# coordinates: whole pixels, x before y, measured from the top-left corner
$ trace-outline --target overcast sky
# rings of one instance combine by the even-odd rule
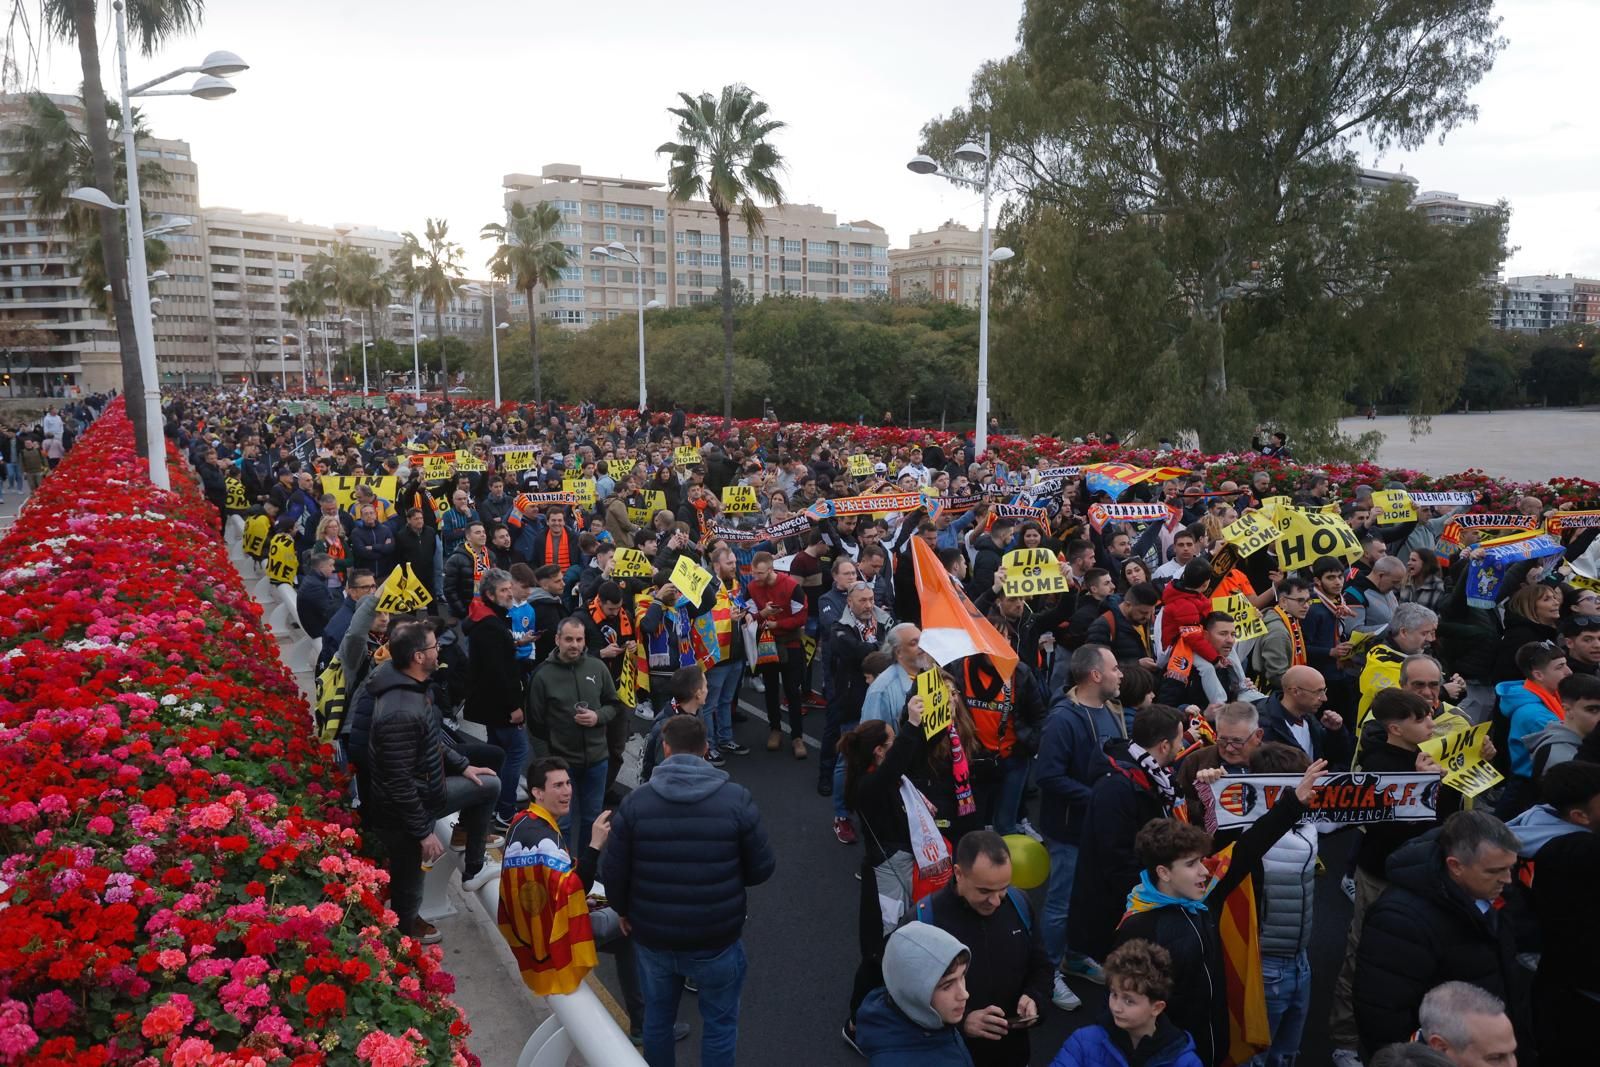
[[[271,211],[317,223],[355,223],[419,231],[426,216],[443,216],[468,250],[468,269],[480,274],[487,249],[475,240],[481,224],[501,218],[500,176],[555,162],[578,163],[591,173],[658,179],[665,171],[653,148],[672,137],[675,91],[700,92],[743,80],[790,126],[775,138],[788,163],[788,198],[886,227],[893,245],[952,216],[976,228],[982,208],[976,193],[906,171],[922,123],[965,101],[970,77],[982,61],[1012,52],[1022,0],[879,0],[845,5],[616,0],[590,7],[507,0],[211,0],[201,32],[152,59],[134,58],[133,81],[193,62],[210,49],[236,50],[252,65],[232,97],[214,103],[175,97],[142,102],[154,131],[191,142],[204,205]],[[1592,106],[1590,43],[1600,35],[1600,5],[1591,0],[1515,0],[1500,6],[1510,47],[1474,94],[1481,120],[1420,151],[1363,162],[1414,174],[1424,189],[1452,190],[1468,198],[1512,203],[1510,273],[1600,273],[1599,109]],[[74,51],[57,43],[40,64],[43,88],[70,93],[80,80]],[[115,78],[114,48],[103,51],[107,84]]]

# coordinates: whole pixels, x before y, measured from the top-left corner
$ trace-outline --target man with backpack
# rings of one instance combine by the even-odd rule
[[[941,890],[920,901],[916,918],[944,930],[972,949],[973,955],[966,979],[969,997],[960,1029],[976,1067],[1025,1067],[1030,1061],[1029,1029],[1039,1022],[1042,1006],[1051,996],[1053,970],[1023,893],[1011,887],[1012,861],[1004,839],[992,831],[967,832],[957,843],[954,879]]]

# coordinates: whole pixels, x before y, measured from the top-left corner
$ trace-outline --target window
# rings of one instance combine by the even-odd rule
[[[802,241],[799,239],[784,239],[782,243],[782,251],[785,253],[794,253],[799,254],[802,250]]]
[[[653,221],[660,222],[666,220],[666,210],[659,208],[653,209]],[[658,237],[657,240],[661,240],[663,238]]]
[[[563,238],[575,238],[581,240],[583,235],[583,229],[581,224],[576,222],[562,223],[558,228],[559,236]],[[574,248],[577,246],[569,246],[569,248]]]
[[[601,289],[590,289],[588,292],[588,302],[593,303],[599,303],[603,304],[605,301],[605,290]]]
[[[687,286],[687,272],[676,272],[675,277],[676,286]]]
[[[853,263],[851,266],[851,274],[854,276],[866,276],[868,272],[868,264],[864,263]]]
[[[655,250],[653,253],[653,262],[656,264],[665,264],[667,261],[667,252],[660,250]]]
[[[886,259],[887,255],[887,250],[886,246],[878,246],[874,245],[872,248],[872,258],[877,259]]]
[[[785,272],[802,272],[802,260],[784,258],[781,262],[781,270]]]
[[[652,235],[651,242],[657,244],[664,244],[666,241],[666,234],[664,230],[652,230]]]
[[[618,281],[618,270],[614,268],[605,270],[605,281],[609,284],[616,284]]]
[[[547,320],[561,324],[582,324],[584,320],[584,312],[580,309],[557,309],[546,314]]]
[[[603,229],[603,239],[608,242],[614,241],[618,240],[618,228],[616,225],[606,224]]]
[[[683,245],[686,243],[684,231],[676,231],[675,236],[675,243],[679,245]]]
[[[675,255],[675,260],[677,265],[687,265],[687,261],[688,253],[684,251],[678,251]]]
[[[730,239],[730,247],[731,251],[745,251],[747,246],[747,240],[745,236],[739,235],[733,235]]]
[[[596,202],[585,202],[585,213],[586,217],[596,219],[601,218],[601,205]]]
[[[870,258],[871,252],[869,245],[857,243],[851,243],[849,246],[849,253],[851,258]]]
[[[636,284],[635,271],[632,269],[622,269],[620,272],[620,279],[622,283],[630,285]]]
[[[806,252],[808,256],[823,257],[833,255],[827,242],[808,240],[806,243]]]
[[[855,295],[865,295],[867,292],[867,282],[856,281],[851,283],[851,292]]]
[[[641,206],[623,205],[618,208],[620,220],[642,222],[646,221],[646,209]]]
[[[701,262],[703,266],[712,267],[717,267],[721,265],[721,257],[720,253],[705,252],[701,254]]]
[[[808,272],[814,274],[833,274],[832,263],[826,260],[813,259],[808,262]]]
[[[667,272],[656,271],[654,272],[655,284],[659,286],[663,286],[667,285]]]
[[[581,281],[583,277],[583,268],[575,266],[569,266],[561,269],[560,276],[563,280],[576,281]],[[520,303],[520,298],[514,294],[513,298],[514,302]]]
[[[747,268],[748,261],[749,257],[745,255],[730,255],[730,265],[732,269],[739,270],[743,270]]]
[[[601,268],[590,268],[589,273],[589,281],[593,284],[603,284],[604,280],[604,270]]]
[[[560,287],[545,290],[546,302],[555,303],[582,303],[584,289],[572,287]]]
[[[561,199],[552,202],[555,207],[561,214],[576,216],[580,214],[580,205],[578,201]]]
[[[280,268],[277,273],[277,277],[284,279],[294,279],[296,276],[294,269],[288,269]]]
[[[618,215],[617,205],[610,203],[603,204],[603,217],[606,219],[616,219]]]

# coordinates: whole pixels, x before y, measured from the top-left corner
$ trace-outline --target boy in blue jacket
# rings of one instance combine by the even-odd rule
[[[869,993],[856,1013],[855,1045],[873,1067],[973,1067],[973,1059],[959,1031],[968,999],[965,978],[972,954],[959,940],[938,927],[913,920],[895,931],[886,944],[882,964],[885,985]]]
[[[1112,1025],[1094,1024],[1073,1031],[1052,1062],[1051,1067],[1150,1067],[1202,1067],[1192,1037],[1173,1023],[1164,1012],[1171,992],[1171,957],[1165,949],[1146,940],[1131,940],[1111,952],[1102,964],[1109,992],[1108,1005]]]

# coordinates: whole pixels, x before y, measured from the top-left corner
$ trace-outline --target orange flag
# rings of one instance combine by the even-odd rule
[[[985,617],[979,614],[971,601],[940,563],[936,554],[919,536],[911,539],[915,581],[921,608],[922,648],[942,666],[964,657],[982,653],[988,656],[1001,676],[1009,681],[1018,663],[1018,656],[1006,640]]]

